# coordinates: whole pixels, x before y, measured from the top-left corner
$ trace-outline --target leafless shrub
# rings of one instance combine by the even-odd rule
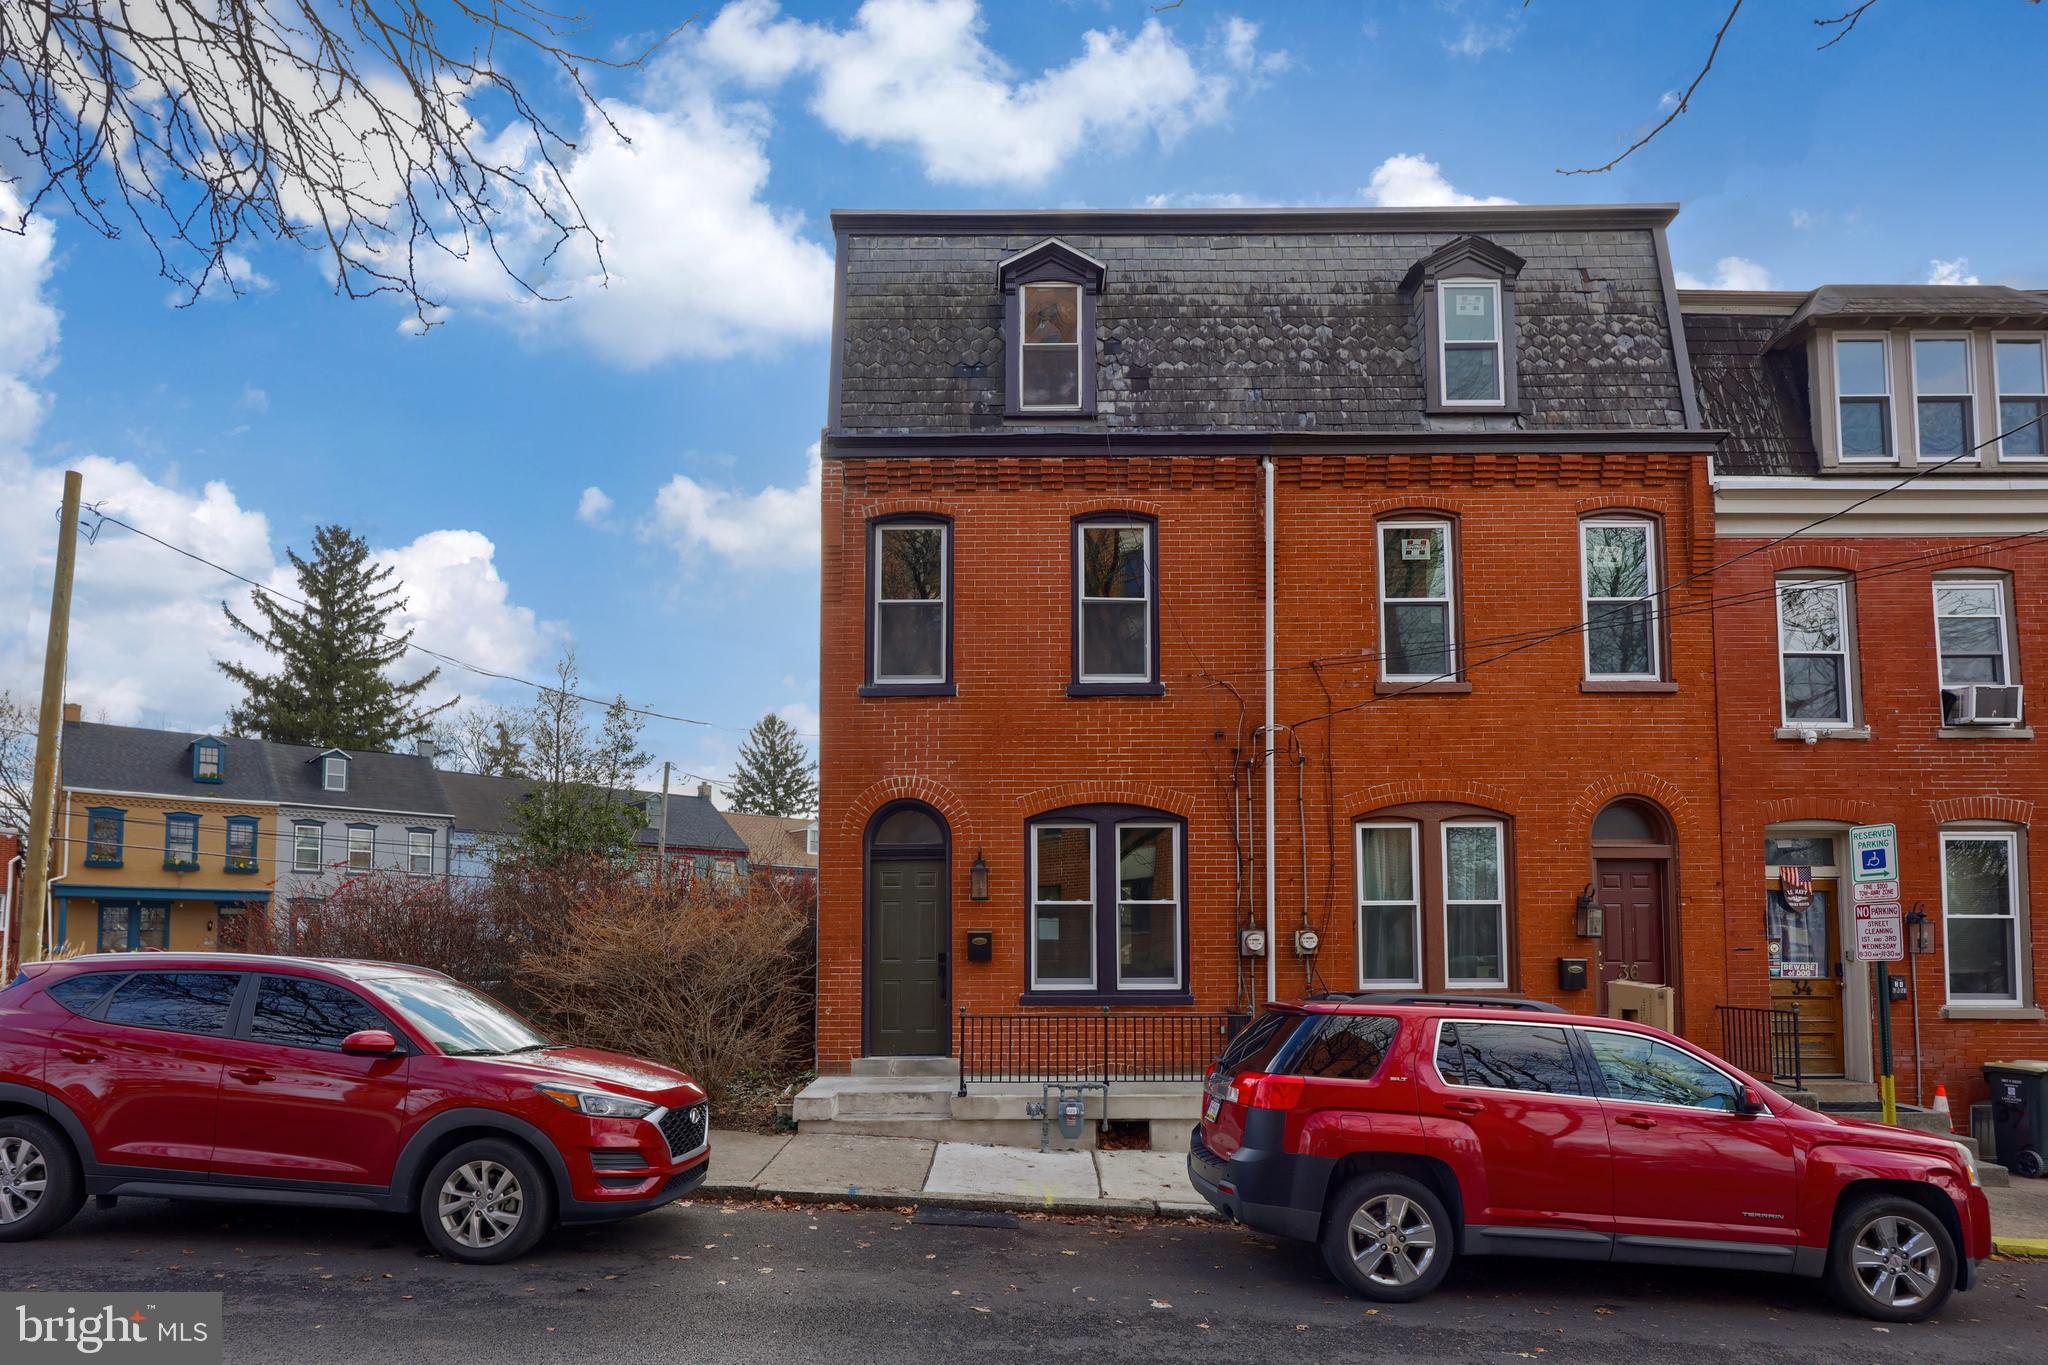
[[[315,908],[288,911],[295,921],[286,928],[290,951],[307,956],[368,959],[408,963],[432,969],[493,992],[506,988],[525,945],[524,925],[506,920],[492,897],[473,890],[467,882],[420,879],[380,872],[349,879]]]

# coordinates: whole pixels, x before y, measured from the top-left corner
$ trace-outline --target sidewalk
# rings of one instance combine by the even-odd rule
[[[901,1138],[830,1135],[768,1135],[714,1129],[712,1169],[703,1193],[781,1195],[807,1200],[826,1198],[885,1204],[908,1201],[966,1208],[1141,1216],[1217,1216],[1187,1182],[1184,1153],[1141,1151],[1067,1151],[1040,1154],[1036,1150]],[[2048,1180],[2015,1180],[2010,1186],[1985,1190],[1992,1212],[1995,1250],[2008,1255],[2048,1256]]]
[[[967,1208],[1142,1216],[1216,1216],[1187,1182],[1185,1153],[1142,1151],[1070,1151],[1043,1153],[1028,1149],[902,1138],[829,1135],[770,1135],[714,1129],[711,1140],[713,1165],[703,1193],[782,1195],[809,1200],[833,1198],[875,1203],[917,1202]]]

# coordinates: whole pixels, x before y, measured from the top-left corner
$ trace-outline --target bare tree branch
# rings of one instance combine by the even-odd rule
[[[1600,166],[1575,169],[1558,168],[1557,173],[1564,175],[1579,175],[1603,173],[1612,169],[1656,137],[1689,107],[1691,98],[1713,66],[1715,58],[1725,36],[1742,6],[1743,0],[1735,0],[1716,35],[1702,67],[1666,117],[1610,161]]]
[[[1866,0],[1832,19],[1814,19],[1815,26],[1823,29],[1840,25],[1840,30],[1816,49],[1825,50],[1844,40],[1856,26],[1863,14],[1875,4],[1878,0]]]
[[[500,236],[511,227],[541,236],[543,262],[578,237],[588,242],[603,275],[603,245],[562,171],[578,144],[540,109],[500,59],[535,60],[552,69],[611,133],[621,136],[587,85],[586,70],[636,68],[674,33],[622,60],[581,51],[588,20],[548,9],[540,0],[5,0],[0,5],[0,133],[41,181],[24,187],[16,219],[0,227],[18,234],[55,199],[108,239],[134,230],[154,251],[160,272],[195,300],[215,281],[240,294],[238,246],[252,238],[281,239],[327,256],[336,292],[357,299],[392,292],[409,299],[421,324],[432,326],[438,306],[421,277],[422,256],[432,250],[461,261],[480,248],[523,290],[542,298]]]

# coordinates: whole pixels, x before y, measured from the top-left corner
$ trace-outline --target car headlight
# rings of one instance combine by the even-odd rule
[[[1973,1187],[1981,1184],[1977,1162],[1968,1149],[1958,1144],[1958,1149],[1967,1170],[1969,1182]]]
[[[588,1116],[632,1119],[641,1118],[655,1111],[659,1106],[651,1102],[604,1092],[596,1092],[549,1086],[537,1086],[539,1093],[559,1104]]]

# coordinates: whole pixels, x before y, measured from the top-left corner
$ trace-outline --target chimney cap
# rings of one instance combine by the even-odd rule
[[[422,736],[415,739],[415,754],[431,762],[436,758],[438,750],[435,742],[431,737]]]
[[[74,702],[65,702],[62,706],[62,718],[65,723],[80,723],[82,719],[82,707],[80,703]]]

